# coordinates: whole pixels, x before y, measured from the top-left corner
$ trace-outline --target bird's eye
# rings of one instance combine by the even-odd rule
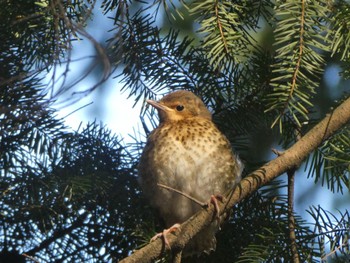
[[[184,107],[183,105],[180,105],[176,106],[176,108],[177,111],[181,111],[185,108]]]

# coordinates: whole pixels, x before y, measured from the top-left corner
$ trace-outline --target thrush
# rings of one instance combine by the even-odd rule
[[[139,167],[140,184],[144,193],[151,203],[159,212],[167,228],[177,223],[183,223],[202,208],[197,203],[179,193],[162,188],[158,184],[165,185],[203,202],[207,202],[213,196],[224,193],[233,188],[241,178],[242,164],[233,152],[229,142],[212,121],[211,114],[199,97],[188,91],[176,91],[165,96],[159,101],[147,100],[147,103],[158,109],[159,119],[159,126],[152,131],[149,136],[141,157]],[[187,256],[204,252],[208,253],[216,248],[215,234],[219,227],[215,219],[208,228],[204,229],[186,245],[183,255]]]

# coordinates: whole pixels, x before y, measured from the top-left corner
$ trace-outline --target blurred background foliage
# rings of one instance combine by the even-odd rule
[[[105,82],[114,77],[125,92],[136,105],[143,105],[144,98],[156,99],[172,90],[185,89],[200,95],[213,113],[214,121],[230,140],[244,162],[246,175],[271,158],[270,148],[277,145],[282,150],[291,145],[325,115],[349,96],[350,40],[350,5],[348,1],[266,1],[182,1],[162,0],[146,1],[86,0],[55,0],[27,1],[1,0],[0,23],[0,262],[109,262],[119,260],[146,243],[156,230],[162,229],[162,222],[158,221],[139,189],[137,182],[137,162],[147,133],[157,124],[154,115],[142,106],[141,123],[132,137],[132,143],[124,143],[124,138],[114,135],[110,129],[97,121],[82,125],[75,132],[65,125],[65,118],[58,117],[57,104],[62,107],[76,103],[91,93],[95,94],[95,111],[105,102],[98,96],[107,88]],[[200,262],[291,262],[288,234],[286,188],[284,180],[276,180],[258,191],[234,208],[234,213],[218,236],[218,247],[216,253],[200,258]],[[296,214],[296,232],[301,262],[346,262],[350,260],[349,243],[349,211],[345,208],[332,213],[310,202],[309,214],[311,222]],[[349,205],[350,133],[349,124],[322,145],[309,157],[304,166],[306,173],[299,176],[313,177],[317,192],[323,187],[341,195],[339,201]],[[80,59],[73,58],[72,54],[78,42],[90,42],[95,53],[86,63],[83,50],[79,50]],[[102,37],[90,34],[88,28],[93,25],[98,26]],[[74,68],[84,68],[78,76],[70,77]],[[101,16],[108,18],[109,24],[98,23]],[[77,85],[87,79],[89,84]]]

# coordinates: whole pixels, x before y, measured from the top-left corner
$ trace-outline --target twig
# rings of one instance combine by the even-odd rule
[[[280,156],[284,153],[274,148],[272,148],[271,150],[276,156]]]
[[[167,189],[167,190],[175,192],[183,196],[196,203],[202,207],[204,208],[208,207],[208,204],[200,201],[197,199],[185,193],[180,191],[180,190],[175,189],[165,185],[157,183],[158,186],[162,188]]]
[[[295,169],[292,169],[287,172],[288,176],[288,220],[289,232],[290,246],[292,257],[292,262],[294,263],[298,263],[300,262],[299,255],[297,247],[295,229],[294,207],[294,185]]]
[[[40,262],[33,257],[24,253],[21,255],[31,260],[36,263],[38,263]]]
[[[228,55],[229,52],[226,39],[224,34],[221,22],[219,17],[218,2],[217,0],[215,3],[215,13],[217,21],[217,25],[219,29],[221,38],[224,44],[225,50],[225,51]]]
[[[295,174],[297,167],[293,167],[293,168],[287,171],[288,179],[288,224],[289,230],[290,248],[292,257],[292,261],[291,262],[295,263],[299,263],[300,261],[296,239],[295,227],[294,206],[294,200],[295,178]],[[295,133],[296,142],[298,142],[301,138],[301,132],[300,127],[296,125],[296,127],[294,131]]]
[[[333,249],[335,250],[333,250],[321,258],[321,262],[326,261],[326,259],[330,256],[334,254],[338,251],[349,242],[348,241],[346,238],[343,243],[338,246]]]
[[[181,263],[182,254],[182,250],[179,250],[181,251],[177,251],[176,253],[173,253],[172,258],[172,263]]]
[[[63,117],[61,118],[64,119],[65,119],[69,116],[82,109],[93,104],[93,102],[88,102],[90,103],[85,104],[82,106],[74,110]]]

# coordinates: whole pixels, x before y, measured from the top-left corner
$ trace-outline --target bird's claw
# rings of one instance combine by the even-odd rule
[[[218,199],[221,203],[222,202],[224,201],[224,197],[222,195],[218,194],[216,195],[211,195],[210,202],[211,203],[214,205],[215,211],[215,215],[217,220],[219,221],[220,219],[220,210],[218,202]]]
[[[164,242],[166,246],[170,249],[171,249],[170,243],[169,242],[166,236],[166,234],[174,232],[180,229],[180,224],[177,223],[175,224],[169,228],[168,229],[164,229],[163,232],[157,234],[151,238],[150,242],[152,242],[159,238],[163,237]]]

